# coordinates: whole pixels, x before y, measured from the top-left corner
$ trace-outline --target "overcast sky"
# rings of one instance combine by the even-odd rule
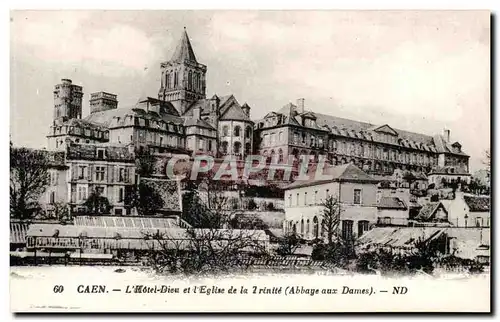
[[[353,11],[110,11],[19,11],[11,13],[11,136],[13,144],[43,148],[53,114],[53,86],[65,77],[84,87],[83,117],[89,114],[89,94],[100,90],[118,94],[119,108],[134,104],[141,94],[156,97],[159,88],[160,62],[170,59],[185,25],[199,63],[207,65],[207,96],[233,94],[242,105],[246,101],[251,107],[252,118],[258,118],[300,97],[305,98],[306,109],[318,112],[429,134],[441,133],[444,127],[450,128],[452,140],[461,142],[465,152],[471,155],[471,171],[482,167],[483,151],[490,147],[490,17],[488,12],[459,11],[383,12]]]

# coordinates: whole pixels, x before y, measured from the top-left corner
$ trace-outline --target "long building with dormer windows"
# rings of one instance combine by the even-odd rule
[[[334,165],[352,163],[370,174],[392,175],[395,169],[408,170],[413,172],[432,175],[445,173],[461,180],[470,181],[469,166],[469,156],[462,151],[460,143],[450,141],[450,130],[445,130],[443,134],[431,135],[416,133],[394,128],[388,124],[374,124],[356,121],[313,112],[305,109],[305,99],[298,99],[296,104],[289,103],[275,112],[270,112],[262,119],[255,122],[255,133],[259,143],[255,150],[260,154],[282,161],[286,155],[312,155],[317,161],[322,154]]]

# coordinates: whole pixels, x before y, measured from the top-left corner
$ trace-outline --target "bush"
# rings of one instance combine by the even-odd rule
[[[257,207],[257,205],[253,199],[250,199],[248,202],[248,206],[247,204],[248,210],[255,210]]]
[[[313,248],[311,256],[313,260],[324,260],[333,263],[339,267],[346,268],[352,259],[356,259],[356,255],[352,244],[344,241],[340,242],[336,242],[329,244],[325,244],[321,242],[316,244]]]

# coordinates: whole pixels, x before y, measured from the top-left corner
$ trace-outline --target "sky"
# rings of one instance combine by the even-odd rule
[[[451,130],[451,141],[459,141],[470,156],[471,171],[483,168],[484,150],[490,148],[490,13],[485,11],[11,11],[10,70],[10,133],[13,144],[39,148],[46,146],[46,138],[53,114],[53,88],[63,78],[69,78],[84,89],[83,116],[89,115],[89,93],[104,91],[118,94],[119,108],[131,106],[143,95],[157,97],[160,81],[160,63],[170,58],[185,26],[198,61],[207,65],[207,96],[233,94],[242,105],[245,101],[250,105],[252,118],[257,119],[299,98],[305,98],[305,108],[312,111],[432,135],[443,132],[444,127]]]

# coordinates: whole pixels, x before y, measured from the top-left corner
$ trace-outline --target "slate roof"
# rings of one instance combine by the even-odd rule
[[[438,152],[447,153],[449,153],[457,155],[467,156],[468,155],[463,152],[454,152],[453,145],[459,142],[456,142],[452,144],[450,142],[446,142],[445,138],[441,135],[434,135],[433,139],[435,145]]]
[[[134,162],[135,158],[133,152],[130,152],[128,146],[124,145],[112,144],[80,144],[72,142],[67,146],[66,156],[68,160],[96,160],[98,156],[96,151],[99,149],[104,149],[106,156],[105,161],[111,161]]]
[[[397,197],[381,197],[378,204],[377,203],[377,208],[382,209],[395,209],[406,210],[408,209],[404,202],[405,201],[403,201]]]
[[[378,182],[378,180],[372,177],[359,168],[354,165],[350,164],[346,164],[342,165],[336,166],[324,169],[326,175],[331,175],[333,179],[327,180],[298,180],[285,187],[286,190],[297,188],[311,186],[325,183],[338,181],[357,182],[373,182],[374,184]]]
[[[210,124],[206,121],[201,119],[196,119],[188,117],[184,119],[184,125],[185,127],[194,126],[215,130],[215,128]]]
[[[239,120],[247,122],[252,122],[250,118],[246,114],[234,96],[232,94],[219,97],[215,95],[210,99],[201,99],[196,101],[188,107],[183,115],[185,117],[189,117],[192,113],[193,108],[201,108],[201,114],[206,114],[210,113],[210,106],[209,101],[215,99],[219,99],[219,106],[218,106],[220,118],[222,120]]]
[[[106,130],[102,125],[87,119],[88,118],[80,119],[73,118],[64,123],[66,124],[64,125],[81,127],[86,127],[94,129]]]
[[[473,212],[486,212],[490,211],[490,197],[478,196],[464,195],[464,200],[469,207],[469,210]]]
[[[95,124],[107,127],[115,127],[123,126],[127,116],[137,117],[150,120],[162,121],[167,123],[182,124],[184,122],[173,105],[169,102],[160,101],[153,98],[145,97],[147,98],[140,98],[136,105],[131,107],[114,109],[92,113],[83,120],[87,123]],[[160,113],[150,112],[146,112],[146,104],[160,104],[159,109]],[[111,125],[112,121],[120,119],[115,125]]]
[[[233,104],[227,108],[221,116],[220,120],[238,120],[242,121],[251,122],[250,118],[244,112],[240,106],[236,104]]]
[[[329,131],[335,134],[345,136],[369,140],[373,140],[371,132],[387,125],[380,125],[357,121],[329,115],[307,111],[302,114],[297,113],[297,106],[290,102],[275,112],[284,116],[280,125],[291,125],[302,126],[298,120],[303,114],[311,113],[316,116],[316,128],[322,130]],[[441,135],[433,136],[408,131],[391,127],[398,135],[399,139],[398,144],[402,146],[433,152],[441,152],[454,153],[450,144],[444,143],[444,139]],[[459,153],[459,155],[467,156],[464,152]]]
[[[422,206],[422,207],[419,212],[419,213],[415,218],[416,220],[425,221],[429,221],[435,213],[441,206],[447,214],[448,212],[447,210],[442,203],[438,201],[439,202],[430,202]]]

